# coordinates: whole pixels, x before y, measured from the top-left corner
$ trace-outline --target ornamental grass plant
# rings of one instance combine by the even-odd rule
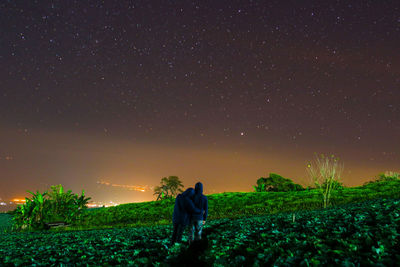
[[[307,171],[312,181],[316,187],[320,191],[323,201],[323,206],[324,208],[328,207],[331,203],[331,197],[333,192],[341,185],[340,181],[342,173],[343,173],[344,165],[339,162],[339,158],[335,157],[334,155],[326,156],[323,154],[319,155],[315,155],[315,159],[307,165]]]

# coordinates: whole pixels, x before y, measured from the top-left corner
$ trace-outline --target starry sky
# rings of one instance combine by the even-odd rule
[[[187,187],[201,180],[207,193],[230,191],[250,191],[258,178],[273,171],[304,185],[311,183],[306,172],[307,162],[313,159],[315,153],[336,154],[345,165],[342,181],[349,186],[360,185],[386,170],[399,171],[400,153],[400,52],[400,5],[398,1],[254,1],[249,0],[189,1],[56,1],[0,1],[0,199],[28,196],[26,190],[45,190],[51,185],[62,184],[78,193],[82,188],[96,201],[134,202],[154,199],[151,190],[164,176],[178,175]],[[146,187],[146,192],[127,190],[135,186]]]

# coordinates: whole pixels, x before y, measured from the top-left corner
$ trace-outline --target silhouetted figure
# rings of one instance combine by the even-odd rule
[[[191,218],[189,237],[189,241],[190,243],[194,240],[199,241],[197,240],[201,240],[202,230],[207,218],[208,212],[208,201],[207,197],[203,194],[203,186],[201,182],[197,182],[195,186],[195,193],[193,199],[194,204],[196,208],[197,208],[202,212],[198,213],[192,213]]]
[[[195,192],[193,188],[189,188],[181,194],[178,194],[176,198],[175,203],[173,214],[173,232],[171,240],[171,245],[177,242],[181,242],[183,232],[186,226],[190,224],[190,219],[192,214],[200,214],[201,210],[195,207],[192,198],[194,196]]]

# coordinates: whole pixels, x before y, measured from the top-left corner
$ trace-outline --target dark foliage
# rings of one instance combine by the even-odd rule
[[[334,266],[338,265],[355,266],[393,266],[400,261],[400,251],[398,241],[400,237],[400,199],[382,199],[321,210],[284,213],[274,215],[214,220],[205,226],[203,241],[189,247],[185,244],[177,244],[171,247],[167,246],[172,228],[168,226],[82,231],[58,232],[8,233],[0,236],[0,265],[44,265],[49,266],[76,265],[167,266],[194,266],[193,264],[208,266],[300,266],[319,265]]]
[[[177,194],[183,192],[183,185],[179,178],[176,176],[170,176],[168,177],[164,177],[161,179],[160,186],[156,186],[154,190],[154,194],[152,194],[157,196],[157,200],[172,198],[176,197]]]
[[[296,184],[290,179],[285,178],[279,175],[274,173],[270,173],[268,178],[266,178],[262,177],[257,180],[257,186],[254,186],[255,191],[258,192],[264,192],[268,191],[273,192],[280,192],[297,191],[301,191],[305,189],[301,186],[302,185]]]
[[[303,191],[275,192],[223,193],[208,195],[209,213],[209,220],[224,218],[234,218],[245,216],[261,215],[292,211],[318,209],[322,207],[319,192],[316,190],[305,190]],[[160,201],[154,201],[139,203],[124,204],[113,207],[93,209],[89,209],[83,213],[83,217],[79,225],[81,227],[90,229],[95,228],[157,225],[162,224],[170,224],[172,216],[174,201],[173,199],[165,199]],[[364,201],[372,199],[383,198],[400,198],[400,180],[377,183],[361,187],[349,188],[345,188],[335,191],[332,197],[332,205],[338,205]]]

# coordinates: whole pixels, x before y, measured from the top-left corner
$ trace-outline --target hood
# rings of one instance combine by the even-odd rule
[[[194,196],[195,192],[193,188],[189,188],[185,190],[182,194],[184,197],[188,197],[190,198]]]
[[[197,182],[199,183],[196,183],[195,188],[195,194],[202,194],[203,192],[203,186],[201,182]]]

